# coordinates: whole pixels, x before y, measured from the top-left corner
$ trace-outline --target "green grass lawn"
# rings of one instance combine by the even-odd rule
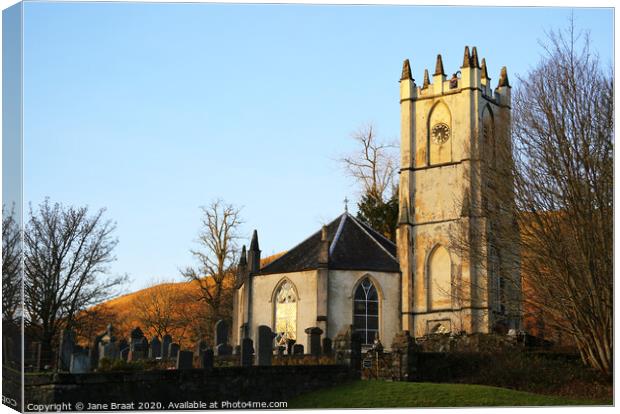
[[[566,405],[596,405],[611,404],[611,401],[595,401],[568,399],[563,397],[542,395],[489,386],[458,384],[391,382],[372,380],[370,381],[358,381],[328,389],[313,392],[301,395],[289,401],[288,408],[362,408],[385,407],[454,407],[477,406],[513,406]]]

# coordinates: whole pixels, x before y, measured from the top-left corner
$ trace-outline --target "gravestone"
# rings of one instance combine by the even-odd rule
[[[232,346],[228,344],[222,344],[222,343],[217,345],[216,350],[216,355],[221,356],[227,356],[232,354]]]
[[[84,350],[80,350],[72,353],[71,357],[70,368],[70,373],[74,374],[78,374],[87,373],[91,371],[90,359],[88,353]]]
[[[91,363],[91,367],[93,368],[97,368],[99,360],[99,349],[101,341],[105,333],[99,335],[97,335],[93,341],[93,342],[89,350],[89,355]]]
[[[273,340],[275,336],[270,327],[265,325],[260,325],[258,328],[258,347],[257,354],[258,352],[257,364],[261,366],[267,366],[271,365],[272,360],[273,344]]]
[[[182,370],[185,369],[192,369],[193,367],[193,352],[189,351],[181,350],[182,351],[178,351],[177,356],[176,365],[176,369]]]
[[[228,323],[224,320],[218,320],[215,325],[215,342],[216,346],[215,350],[215,354],[219,356],[226,356],[232,354],[232,346],[228,344],[228,338],[229,330]]]
[[[109,324],[106,331],[101,338],[99,342],[98,352],[99,356],[99,360],[104,358],[113,360],[119,358],[119,351],[114,333],[114,329],[112,325],[113,324]]]
[[[330,338],[326,337],[322,339],[322,351],[324,355],[331,356],[332,354],[332,341]]]
[[[296,342],[296,340],[294,339],[287,339],[286,342],[287,349],[287,353],[288,355],[292,355],[293,353],[293,347]]]
[[[123,338],[119,341],[117,347],[118,345],[119,352],[122,352],[124,349],[129,348],[129,344],[127,340]]]
[[[202,354],[200,360],[201,368],[209,370],[213,368],[214,362],[214,354],[213,350],[209,349],[206,349]]]
[[[129,348],[127,347],[120,351],[120,357],[123,361],[127,362],[128,360],[129,352]]]
[[[161,355],[162,359],[165,359],[169,357],[169,349],[171,342],[172,344],[172,340],[171,335],[167,334],[162,337],[162,343],[161,350],[162,354]]]
[[[243,338],[241,345],[241,366],[248,367],[252,365],[253,359],[254,350],[253,345],[253,341],[249,338]]]
[[[321,337],[323,330],[317,327],[311,327],[304,330],[308,336],[309,350],[310,355],[318,357],[321,353]]]
[[[228,344],[228,338],[229,330],[228,323],[224,320],[221,319],[216,322],[215,327],[215,345],[224,344]]]
[[[158,337],[154,336],[151,341],[149,349],[148,354],[149,359],[153,359],[160,358],[161,354],[161,343]]]
[[[128,361],[135,361],[143,359],[147,357],[147,351],[148,343],[142,331],[138,326],[131,331],[130,335],[129,348]]]
[[[241,346],[239,345],[235,345],[233,348],[233,355],[240,355],[241,353]]]
[[[60,340],[58,358],[58,362],[57,369],[60,371],[69,371],[70,367],[71,358],[71,354],[73,353],[75,345],[75,335],[72,331],[68,329],[64,329]]]
[[[278,346],[277,349],[277,354],[279,357],[283,357],[286,347],[284,346]]]
[[[175,343],[171,343],[169,347],[169,358],[172,359],[176,359],[180,348],[179,344]]]
[[[209,348],[207,342],[203,340],[200,340],[196,345],[196,350],[195,355],[199,357],[201,356],[203,352],[207,350]]]
[[[293,355],[299,356],[303,356],[304,354],[304,346],[301,344],[295,344],[293,347]]]
[[[149,342],[145,336],[143,336],[141,340],[141,344],[145,359],[147,356],[148,358],[149,348]]]

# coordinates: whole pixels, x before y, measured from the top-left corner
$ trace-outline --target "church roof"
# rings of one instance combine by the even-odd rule
[[[365,223],[345,212],[326,226],[329,243],[329,269],[348,270],[361,270],[395,272],[401,271],[396,256],[396,245]],[[263,267],[258,274],[265,274],[284,273],[315,269],[319,268],[319,254],[321,246],[321,229],[306,239],[279,258]]]

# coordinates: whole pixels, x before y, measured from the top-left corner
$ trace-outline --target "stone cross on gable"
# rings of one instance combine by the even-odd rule
[[[345,212],[348,212],[348,203],[349,201],[347,197],[345,195],[344,201],[343,199],[345,210]]]

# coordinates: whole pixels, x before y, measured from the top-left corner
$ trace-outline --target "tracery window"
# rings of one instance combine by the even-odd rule
[[[353,322],[353,329],[360,334],[362,339],[362,343],[367,345],[373,343],[378,334],[379,318],[379,303],[377,289],[369,278],[365,278],[356,289],[354,297]]]
[[[275,322],[276,342],[278,346],[285,346],[288,339],[296,340],[297,310],[297,296],[293,286],[290,281],[286,281],[281,284],[276,293],[275,302]]]

